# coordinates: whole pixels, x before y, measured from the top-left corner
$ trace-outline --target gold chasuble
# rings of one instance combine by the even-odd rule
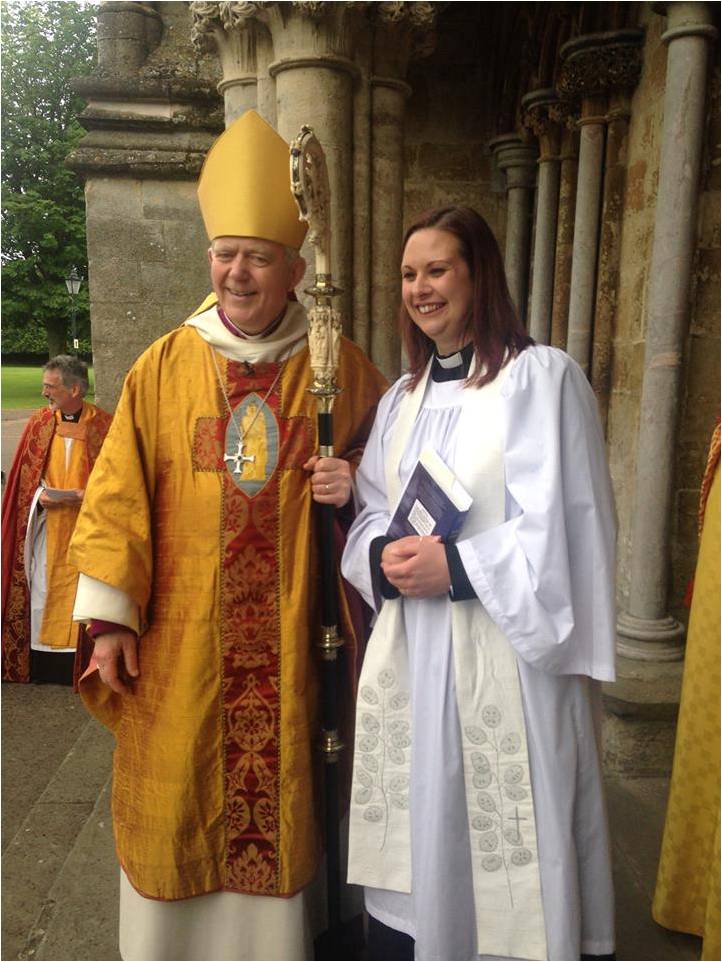
[[[60,412],[44,408],[32,414],[19,443],[7,483],[2,509],[3,603],[2,632],[3,680],[26,682],[30,680],[30,609],[28,577],[25,567],[25,541],[35,494],[42,481],[50,488],[84,489],[111,422],[111,415],[85,401],[79,423],[63,421]],[[67,549],[79,511],[79,505],[58,504],[46,510],[45,517],[47,536],[46,558],[47,596],[39,640],[44,645],[61,648],[76,647],[79,627],[72,622],[72,612],[77,584],[77,569],[67,561]],[[65,438],[73,439],[68,458]]]
[[[89,671],[79,687],[86,705],[115,732],[113,815],[119,859],[131,883],[143,896],[170,901],[220,890],[276,896],[294,895],[312,879],[318,864],[320,799],[315,783],[319,731],[317,661],[319,570],[309,474],[301,467],[317,450],[315,402],[306,390],[310,380],[307,346],[297,338],[279,362],[232,360],[212,348],[194,327],[183,326],[153,344],[132,369],[76,528],[71,555],[81,571],[126,593],[138,605],[143,628],[139,644],[140,674],[127,698],[115,695]],[[337,456],[357,461],[385,381],[355,345],[344,341],[338,380],[343,389],[334,409]],[[348,616],[344,627],[351,660],[356,656]],[[219,382],[220,374],[234,416],[231,420]]]

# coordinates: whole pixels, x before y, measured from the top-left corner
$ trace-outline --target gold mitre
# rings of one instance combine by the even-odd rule
[[[209,240],[222,236],[260,237],[296,249],[301,248],[307,229],[307,223],[299,221],[299,213],[291,191],[289,167],[289,146],[272,127],[253,110],[249,110],[231,124],[212,145],[206,157],[198,182],[198,197]]]

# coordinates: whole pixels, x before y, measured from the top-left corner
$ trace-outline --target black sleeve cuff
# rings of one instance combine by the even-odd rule
[[[394,539],[387,536],[379,536],[371,541],[369,552],[370,569],[374,596],[376,603],[377,610],[381,608],[382,599],[395,599],[401,594],[386,578],[381,567],[381,555],[387,544],[391,543]]]
[[[476,598],[476,594],[468,578],[455,543],[445,543],[446,558],[450,576],[451,586],[450,596],[452,601],[462,601],[471,600]]]

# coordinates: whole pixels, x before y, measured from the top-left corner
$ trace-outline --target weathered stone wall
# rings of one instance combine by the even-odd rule
[[[88,181],[86,188],[90,299],[93,319],[93,338],[98,404],[111,410],[117,401],[127,369],[154,339],[175,327],[197,306],[208,292],[207,240],[197,204],[195,181],[95,177]]]
[[[423,211],[449,203],[463,204],[477,209],[488,221],[503,251],[505,240],[506,199],[503,175],[497,170],[487,143],[496,135],[495,116],[488,106],[488,60],[483,53],[485,42],[482,26],[483,4],[453,4],[438,18],[436,47],[432,56],[410,67],[408,79],[413,91],[407,105],[405,128],[406,147],[404,225],[410,225]]]
[[[156,338],[181,323],[208,292],[207,241],[196,199],[196,181],[204,155],[222,125],[221,101],[215,89],[220,70],[212,57],[199,57],[190,42],[190,11],[186,3],[134,4],[111,1],[100,6],[98,29],[98,67],[95,75],[77,82],[78,91],[89,101],[81,119],[88,133],[68,161],[85,181],[90,300],[97,397],[102,407],[112,410],[117,402],[125,375],[140,353]]]

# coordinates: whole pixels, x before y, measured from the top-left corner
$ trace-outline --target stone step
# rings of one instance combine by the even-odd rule
[[[3,786],[14,798],[5,822],[6,842],[2,868],[3,933],[2,954],[4,959],[32,959],[46,934],[46,928],[59,896],[67,912],[68,899],[57,886],[59,878],[67,877],[68,865],[79,841],[86,833],[103,798],[103,788],[109,780],[113,743],[112,736],[95,721],[87,717],[71,692],[52,686],[14,686],[10,699],[26,697],[29,702],[45,700],[49,706],[64,706],[54,720],[73,717],[71,728],[57,729],[47,742],[38,737],[47,723],[52,728],[52,715],[47,711],[30,732],[34,759],[26,760],[23,772],[14,771],[14,784]],[[78,729],[77,722],[83,723],[79,733],[68,749],[68,733]],[[18,802],[24,805],[25,816],[18,826]],[[40,790],[34,802],[28,803],[28,793],[34,788]],[[104,860],[116,864],[112,850],[103,853]],[[100,955],[87,956],[68,955],[67,958],[104,958]],[[14,726],[13,741],[24,734]],[[91,892],[94,879],[88,878],[84,882]],[[61,763],[50,761],[54,752]]]

